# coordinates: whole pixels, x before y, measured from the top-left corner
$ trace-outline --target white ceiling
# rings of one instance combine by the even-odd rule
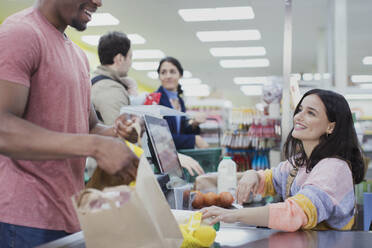
[[[109,12],[120,20],[120,25],[112,27],[90,27],[82,34],[103,34],[110,30],[118,30],[127,33],[137,33],[145,37],[147,43],[143,45],[134,45],[134,49],[160,49],[167,55],[178,58],[187,70],[207,84],[214,90],[222,94],[236,105],[250,105],[258,98],[246,97],[233,82],[233,77],[282,75],[284,11],[284,0],[158,0],[103,0],[103,6],[98,12]],[[293,0],[293,60],[292,73],[317,72],[317,50],[319,30],[326,29],[329,16],[328,8],[329,0]],[[364,0],[349,0],[347,13],[348,17],[348,74],[371,74],[371,66],[362,65],[363,56],[372,56],[372,36],[370,27],[372,7],[372,1]],[[209,47],[265,46],[268,55],[264,56],[270,60],[270,67],[264,68],[224,69],[219,64],[219,59],[209,54]],[[256,18],[252,20],[244,20],[209,22],[185,22],[178,14],[178,9],[185,8],[201,8],[239,6],[248,6],[252,6]],[[256,41],[212,42],[202,43],[196,36],[196,31],[217,30],[237,30],[240,29],[259,29],[263,39]],[[0,0],[0,6],[6,6],[6,11],[0,10],[0,21],[8,15],[33,4],[34,0]],[[140,72],[132,69],[131,74],[143,83],[153,86],[159,85],[158,81],[152,80],[146,76],[147,72]],[[73,35],[82,35],[77,33]]]

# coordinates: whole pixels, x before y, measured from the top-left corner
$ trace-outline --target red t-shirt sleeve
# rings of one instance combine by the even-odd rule
[[[30,86],[31,79],[38,67],[40,60],[40,44],[35,33],[36,31],[32,26],[25,24],[19,24],[15,23],[10,25],[4,25],[0,26],[0,80],[4,80],[24,85],[28,87]]]

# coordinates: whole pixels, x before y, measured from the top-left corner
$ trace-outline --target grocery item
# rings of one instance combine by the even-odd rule
[[[180,248],[189,248],[210,247],[213,243],[216,236],[216,230],[211,226],[205,225],[201,225],[202,221],[202,212],[195,212],[190,215],[189,220],[187,224],[179,224],[184,240]]]
[[[144,105],[155,105],[159,104],[159,102],[161,97],[161,93],[153,92],[155,93],[152,93],[148,94],[148,95],[145,100]]]
[[[234,197],[230,194],[232,193],[226,192],[221,192],[219,195],[219,206],[226,208],[230,207],[234,201]]]
[[[218,174],[217,185],[218,193],[225,192],[231,192],[234,196],[236,191],[237,185],[237,171],[235,162],[230,158],[232,157],[224,157],[221,161],[218,166]]]
[[[195,209],[199,209],[203,207],[204,205],[204,198],[202,193],[198,191],[196,191],[195,194],[195,196],[192,202],[192,207]]]
[[[209,192],[203,195],[204,199],[204,206],[220,205],[219,204],[219,197],[216,193],[212,192]]]
[[[232,194],[229,192],[222,192],[219,194],[217,194],[213,192],[204,193],[204,194],[198,191],[194,191],[194,196],[192,199],[192,207],[195,209],[200,209],[204,207],[215,206],[223,207],[225,208],[229,208],[232,204],[234,202],[234,198]]]

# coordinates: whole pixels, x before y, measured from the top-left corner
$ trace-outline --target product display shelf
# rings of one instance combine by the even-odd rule
[[[271,149],[277,149],[280,144],[281,131],[280,120],[272,117],[263,115],[254,109],[246,108],[240,108],[238,109],[233,109],[231,117],[229,121],[229,129],[224,132],[222,142],[222,146],[226,148],[226,154],[232,157],[237,164],[238,171],[244,171],[250,169],[255,169],[257,170],[270,168],[270,163],[269,154]]]
[[[211,98],[207,99],[191,99],[186,99],[187,114],[192,117],[198,115],[205,115],[206,119],[205,123],[200,124],[201,134],[202,138],[212,147],[220,147],[221,143],[222,132],[227,126],[230,113],[231,109],[231,102],[221,99],[215,99]]]

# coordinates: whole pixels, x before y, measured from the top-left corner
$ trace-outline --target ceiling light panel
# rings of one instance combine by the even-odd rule
[[[232,56],[236,57],[243,56],[262,56],[266,55],[266,49],[263,47],[219,47],[217,48],[210,48],[210,52],[213,56],[218,57],[227,57]]]
[[[241,86],[240,88],[243,93],[248,96],[258,96],[262,95],[262,86],[260,85],[243,85],[245,86]]]
[[[145,44],[146,42],[145,38],[140,35],[135,33],[136,34],[129,34],[127,35],[130,40],[132,44]]]
[[[368,83],[366,84],[361,84],[357,85],[360,87],[358,88],[365,89],[372,89],[372,84]]]
[[[138,50],[133,50],[133,55],[132,59],[146,59],[161,58],[165,57],[165,53],[160,50],[156,49],[145,49],[141,50],[137,49]]]
[[[302,76],[303,80],[306,81],[312,81],[314,78],[312,73],[304,73]]]
[[[81,37],[82,41],[88,44],[93,46],[97,46],[99,42],[100,36],[98,35],[84,35],[82,36]]]
[[[178,12],[184,21],[189,22],[207,21],[230,20],[242,20],[253,19],[255,16],[253,10],[249,5],[245,7],[231,7],[213,8],[191,9],[180,9]]]
[[[198,78],[181,78],[179,81],[182,86],[193,85],[200,84],[203,82]]]
[[[225,41],[234,41],[255,40],[260,40],[261,36],[260,31],[256,29],[251,29],[253,30],[242,30],[220,31],[200,31],[196,33],[196,34],[200,41],[204,42]]]
[[[119,25],[120,21],[112,15],[109,13],[93,13],[92,16],[92,20],[86,25],[91,26],[110,26]]]
[[[150,78],[156,80],[154,79],[158,79],[158,75],[157,71],[151,71],[147,73],[147,76]]]
[[[82,41],[88,44],[93,46],[97,46],[99,44],[99,40],[101,36],[99,35],[85,35],[81,36]],[[143,44],[147,41],[140,35],[136,34],[127,34],[128,38],[130,39],[132,44]]]
[[[372,65],[372,56],[367,56],[363,58],[363,64],[368,65]]]
[[[204,84],[198,84],[196,85],[183,85],[182,87],[185,96],[209,96],[210,94],[210,89],[208,85]]]
[[[192,73],[189,71],[185,70],[183,73],[183,78],[191,78],[192,77]]]
[[[246,84],[265,84],[270,82],[269,78],[267,77],[235,77],[233,80],[235,84],[239,85]]]
[[[136,70],[147,70],[152,71],[157,69],[159,64],[158,60],[157,62],[134,62],[132,63],[132,67]]]
[[[372,75],[352,75],[351,77],[351,81],[354,83],[372,83]]]
[[[314,80],[321,80],[322,77],[320,73],[315,73],[314,76]]]
[[[301,80],[301,74],[297,73],[293,74],[290,74],[290,78],[292,79],[293,77],[293,80],[297,80],[297,81]]]
[[[224,68],[250,68],[267,67],[271,64],[270,63],[268,59],[242,59],[240,60],[234,59],[230,60],[220,60],[220,65]]]
[[[372,99],[372,94],[346,94],[345,97],[348,100],[368,100]]]

